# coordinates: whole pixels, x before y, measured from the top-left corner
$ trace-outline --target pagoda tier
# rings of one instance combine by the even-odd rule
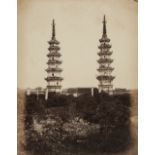
[[[48,73],[51,72],[53,73],[58,72],[58,73],[62,72],[62,69],[60,68],[47,68],[46,70]]]
[[[53,60],[49,59],[47,63],[49,65],[56,65],[54,64],[59,65],[63,62],[59,60]]]
[[[108,63],[109,64],[113,62],[113,60],[109,58],[101,58],[98,60],[96,61],[100,64],[103,63]]]
[[[97,47],[100,49],[108,49],[112,47],[111,45],[106,43],[103,43]]]
[[[57,45],[60,44],[59,40],[58,42],[55,38],[53,39],[47,42],[50,44],[48,45],[55,44]]]
[[[112,83],[115,77],[111,75],[111,74],[114,69],[115,68],[111,67],[111,64],[113,61],[114,60],[109,57],[112,55],[112,51],[110,50],[112,46],[109,44],[110,40],[107,36],[106,27],[106,22],[105,17],[104,15],[103,27],[103,31],[102,38],[98,40],[100,41],[98,42],[102,43],[97,47],[101,50],[97,53],[99,57],[100,58],[96,61],[99,63],[99,68],[96,70],[100,73],[99,74],[96,78],[99,82],[99,83],[98,87],[100,92],[103,91],[109,94],[111,94],[112,93],[113,85]]]
[[[51,53],[47,54],[47,57],[61,57],[61,54],[59,52],[53,51],[55,52],[49,52]]]
[[[99,57],[100,56],[103,56],[108,55],[108,56],[112,55],[112,51],[106,50],[108,51],[102,51],[98,52]]]
[[[111,81],[116,77],[112,76],[104,75],[101,75],[97,76],[97,78],[98,80]]]
[[[110,67],[100,66],[97,70],[100,72],[104,72],[109,71],[107,72],[111,72],[115,69],[112,67]]]
[[[61,77],[55,76],[51,76],[44,79],[47,81],[62,81],[64,79]]]
[[[47,66],[48,64],[48,68],[44,71],[46,71],[48,75],[47,76],[45,79],[46,80],[48,84],[47,85],[48,92],[55,92],[60,91],[60,90],[62,86],[61,87],[61,82],[63,79],[61,76],[62,69],[58,66],[63,63],[62,62],[59,58],[61,57],[61,55],[58,51],[60,50],[60,47],[57,45],[61,43],[60,42],[56,40],[55,33],[55,24],[53,19],[52,30],[52,36],[50,41],[48,41],[49,45],[49,49],[48,47],[49,53],[47,55],[48,59]]]
[[[58,46],[49,45],[51,46],[47,49],[50,51],[55,50],[56,51],[60,50],[60,47]]]
[[[103,42],[110,42],[110,40],[111,39],[107,38],[108,37],[103,35],[101,39],[98,40],[102,43]]]

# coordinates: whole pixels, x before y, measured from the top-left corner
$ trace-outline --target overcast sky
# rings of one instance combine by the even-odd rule
[[[106,14],[107,26],[107,33],[111,41],[113,53],[112,57],[115,62],[111,64],[115,69],[113,73],[116,78],[114,81],[114,87],[134,89],[137,88],[137,53],[138,48],[137,37],[137,3],[133,0],[60,0],[18,0],[18,88],[34,88],[39,86],[46,87],[46,82],[44,79],[48,74],[44,71],[47,67],[46,61],[47,62],[48,45],[47,41],[51,38],[51,22],[54,17],[56,24],[56,37],[60,44],[63,64],[61,66],[64,70],[62,74],[64,81],[62,82],[63,88],[74,87],[89,87],[93,86],[97,87],[98,83],[96,79],[98,65],[97,61],[98,57],[97,52],[100,50],[96,47],[99,45],[99,40],[102,35],[102,23],[103,15]]]

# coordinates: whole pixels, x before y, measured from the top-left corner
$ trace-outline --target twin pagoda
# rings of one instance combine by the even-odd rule
[[[47,54],[48,60],[47,64],[48,66],[47,70],[46,68],[47,76],[45,79],[47,82],[47,88],[48,92],[60,92],[62,85],[61,87],[61,82],[63,79],[61,76],[62,69],[58,66],[60,66],[62,62],[60,59],[61,55],[59,51],[60,49],[59,44],[60,44],[58,40],[57,42],[55,28],[55,23],[53,19],[52,28],[52,36],[50,40],[48,41],[49,45],[49,49],[48,47],[49,53]]]
[[[105,92],[109,94],[113,94],[113,85],[112,83],[115,77],[113,75],[112,77],[112,72],[114,69],[111,65],[113,61],[113,59],[111,59],[112,51],[109,49],[111,49],[111,45],[109,44],[110,40],[107,36],[106,24],[106,20],[104,15],[103,26],[103,31],[101,39],[99,39],[100,45],[98,47],[100,51],[98,53],[99,58],[97,62],[99,63],[99,68],[97,69],[99,74],[98,73],[97,80],[99,81],[99,85],[98,86],[99,92]]]
[[[99,90],[99,92],[105,92],[109,94],[112,94],[113,92],[113,85],[112,83],[115,77],[113,75],[112,77],[112,72],[114,69],[111,65],[113,61],[113,59],[111,59],[112,51],[109,49],[111,49],[111,45],[109,44],[110,40],[107,36],[106,25],[106,20],[104,15],[103,26],[103,31],[101,39],[99,39],[100,44],[98,47],[100,51],[98,53],[99,58],[97,62],[99,63],[99,68],[97,69],[98,73],[98,76],[96,77],[99,82],[98,88]],[[47,91],[50,92],[60,92],[62,86],[61,83],[63,79],[61,76],[62,69],[59,66],[61,65],[62,61],[60,60],[61,54],[59,51],[60,49],[59,45],[59,41],[57,41],[56,36],[55,27],[55,23],[53,19],[52,28],[52,36],[50,40],[49,42],[48,40],[49,45],[49,49],[48,47],[49,53],[47,54],[48,60],[47,64],[48,66],[47,70],[46,68],[47,76],[45,79],[47,82]]]

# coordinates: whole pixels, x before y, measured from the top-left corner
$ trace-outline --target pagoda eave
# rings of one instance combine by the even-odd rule
[[[52,72],[58,72],[59,73],[63,71],[62,69],[58,68],[47,68],[45,71],[49,72],[47,73]]]
[[[106,37],[106,38],[102,37],[101,39],[98,40],[102,43],[103,42],[110,42],[110,39]]]
[[[51,64],[52,65],[58,64],[62,64],[62,61],[54,60],[50,60],[46,63],[49,65]]]
[[[52,76],[54,77],[48,77],[44,79],[47,81],[62,81],[63,79],[64,78],[60,77]]]
[[[101,75],[100,75],[96,77],[98,81],[99,80],[106,80],[110,81],[114,80],[115,77],[113,76]]]
[[[47,49],[50,51],[55,50],[59,51],[57,50],[60,50],[60,47],[58,46],[51,46]]]
[[[113,60],[112,59],[108,59],[107,57],[107,59],[103,58],[101,58],[98,60],[97,61],[99,64],[104,63],[109,63],[109,64],[113,62]]]
[[[101,68],[103,67],[96,69],[100,72],[104,72],[109,71],[111,72],[115,69],[111,67],[109,67]]]
[[[102,44],[97,47],[100,49],[110,49],[112,46],[108,44]]]
[[[111,51],[108,51],[104,52],[98,52],[98,55],[101,56],[108,55],[112,55],[112,52]]]
[[[57,52],[54,52],[47,54],[47,57],[61,57],[61,54]]]
[[[54,40],[52,39],[49,41],[47,42],[51,45],[54,44],[58,44],[57,45],[61,43],[55,39]]]

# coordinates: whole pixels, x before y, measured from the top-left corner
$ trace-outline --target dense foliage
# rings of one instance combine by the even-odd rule
[[[55,94],[50,94],[49,98],[46,102],[43,95],[38,96],[34,95],[26,96],[25,121],[26,144],[25,148],[30,151],[34,154],[53,154],[51,155],[58,154],[64,155],[67,154],[73,154],[77,152],[87,153],[91,152],[117,152],[126,150],[130,145],[130,94],[116,95],[110,96],[104,93],[97,93],[93,96],[88,94],[82,95],[76,98],[72,96],[68,96]]]

